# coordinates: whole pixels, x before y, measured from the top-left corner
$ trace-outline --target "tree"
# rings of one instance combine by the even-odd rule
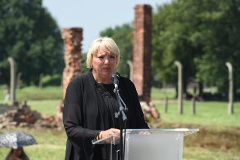
[[[195,22],[191,18],[191,14],[185,14],[186,11],[179,7],[178,3],[173,3],[171,4],[166,4],[163,6],[158,6],[157,12],[153,16],[153,33],[152,31],[153,36],[152,43],[153,48],[152,59],[152,66],[154,75],[157,75],[157,78],[168,83],[177,83],[177,69],[174,63],[176,60],[181,62],[183,66],[183,91],[186,92],[187,88],[187,84],[190,78],[194,76],[195,71],[195,67],[193,62],[193,58],[197,55],[196,49],[191,46],[191,42],[189,38],[190,33],[194,29],[191,24]]]
[[[226,60],[232,63],[235,69],[235,81],[240,78],[238,74],[239,68],[240,53],[239,46],[240,48],[239,28],[240,23],[239,14],[240,2],[235,0],[226,1],[222,0],[217,1],[213,0],[204,0],[200,1],[190,0],[175,0],[170,4],[162,6],[158,6],[157,12],[153,16],[153,72],[157,75],[159,79],[162,79],[168,82],[172,82],[176,81],[176,68],[172,66],[175,60],[179,61],[183,64],[184,72],[184,84],[186,90],[188,79],[192,77],[197,78],[199,82],[203,82],[207,84],[212,84],[218,87],[218,91],[226,91],[227,87],[227,69],[225,65]]]
[[[0,63],[1,74],[0,83],[8,83],[9,79],[9,65],[6,59],[10,56],[14,58],[17,64],[17,71],[22,73],[21,80],[28,85],[33,83],[34,84],[38,84],[39,76],[41,73],[52,75],[50,74],[61,73],[63,66],[63,45],[59,28],[56,22],[48,12],[42,5],[42,0],[13,0],[9,1],[5,0],[0,0],[0,54],[1,52]]]
[[[239,66],[240,54],[240,39],[238,35],[240,34],[240,30],[238,29],[240,26],[240,19],[238,18],[240,15],[239,9],[240,5],[240,1],[233,0],[227,1],[221,0],[217,2],[215,1],[205,1],[205,9],[200,18],[205,20],[205,26],[201,27],[200,34],[198,39],[202,39],[199,45],[201,45],[204,53],[200,58],[196,60],[196,64],[198,69],[197,77],[210,84],[213,84],[218,87],[218,92],[228,92],[228,70],[225,64],[228,61],[232,63],[234,68],[235,87],[235,93],[237,88],[240,76],[238,74],[240,70]],[[210,7],[211,5],[216,7],[212,8]]]

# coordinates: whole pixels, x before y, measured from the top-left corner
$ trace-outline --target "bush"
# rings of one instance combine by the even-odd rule
[[[62,76],[60,75],[54,74],[56,75],[50,76],[48,75],[43,77],[42,82],[42,84],[44,87],[49,86],[60,86],[62,81]]]

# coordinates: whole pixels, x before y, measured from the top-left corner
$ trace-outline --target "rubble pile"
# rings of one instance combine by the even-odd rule
[[[58,120],[53,116],[48,116],[50,117],[45,116],[42,116],[41,113],[38,112],[30,109],[30,105],[29,107],[25,101],[24,103],[19,106],[18,104],[14,106],[4,105],[0,105],[0,129],[6,128],[21,127],[35,127],[33,128],[42,127],[53,128],[57,128],[62,126],[62,122]]]
[[[155,119],[160,119],[160,114],[156,108],[154,103],[151,102],[147,103],[145,101],[141,101],[140,104],[143,112],[146,119],[150,119],[151,117]]]

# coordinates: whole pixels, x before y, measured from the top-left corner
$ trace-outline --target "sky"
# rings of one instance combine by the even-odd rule
[[[162,5],[166,3],[170,3],[172,0],[43,0],[43,5],[57,22],[61,30],[64,28],[75,27],[82,28],[83,30],[82,53],[86,53],[92,41],[100,36],[100,32],[110,27],[114,28],[117,26],[121,26],[126,23],[131,24],[134,19],[134,8],[136,5],[145,4],[151,5],[153,11],[155,10],[157,5]]]

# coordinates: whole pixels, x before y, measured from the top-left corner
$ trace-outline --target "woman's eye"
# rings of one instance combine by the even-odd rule
[[[98,56],[99,59],[104,59],[104,56]]]
[[[108,59],[113,59],[111,60],[116,59],[116,56],[112,55],[107,56],[101,55],[103,56],[97,56],[97,58],[101,60]]]

